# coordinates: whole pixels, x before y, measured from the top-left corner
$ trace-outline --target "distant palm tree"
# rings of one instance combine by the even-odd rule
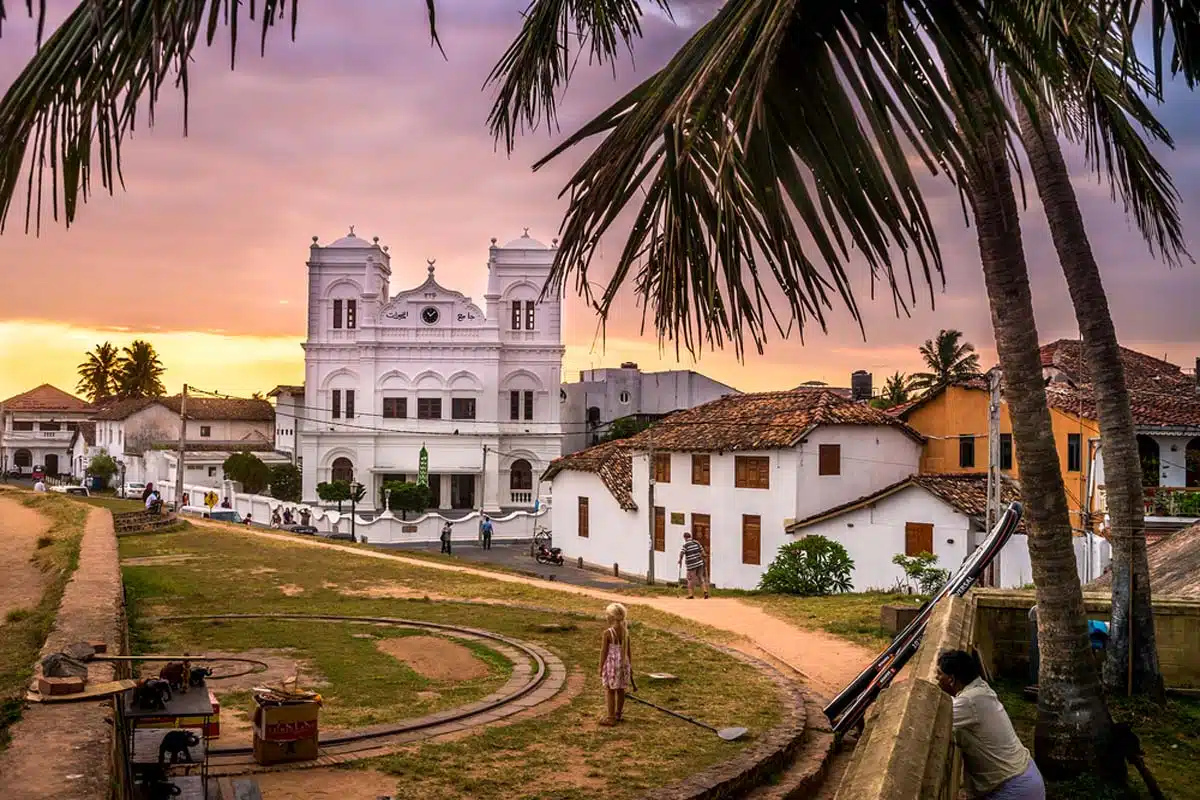
[[[95,346],[94,350],[87,353],[85,361],[78,366],[77,371],[80,377],[76,390],[83,393],[93,403],[102,403],[116,395],[118,387],[118,372],[119,368],[118,351],[109,341]]]
[[[911,376],[910,389],[927,389],[980,375],[979,357],[975,352],[974,346],[968,342],[961,342],[963,332],[952,329],[941,329],[935,339],[926,341],[919,349],[929,372],[916,373]]]
[[[882,407],[887,408],[903,404],[908,401],[911,390],[911,378],[898,371],[886,379],[879,398]]]
[[[161,377],[165,370],[153,346],[144,340],[135,340],[131,345],[124,348],[120,359],[117,377],[117,395],[123,399],[131,398],[164,396],[165,392]]]

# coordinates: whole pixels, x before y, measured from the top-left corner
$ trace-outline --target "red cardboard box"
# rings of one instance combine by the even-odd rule
[[[319,702],[309,702],[285,705],[261,705],[256,709],[254,719],[254,750],[256,762],[263,765],[292,761],[313,760],[318,757],[319,741]]]

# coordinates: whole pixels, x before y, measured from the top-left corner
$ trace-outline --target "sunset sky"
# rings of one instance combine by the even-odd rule
[[[422,0],[343,0],[302,3],[296,42],[279,30],[259,59],[255,31],[240,42],[237,71],[230,71],[227,30],[212,49],[202,47],[191,72],[190,135],[182,137],[182,103],[168,92],[151,131],[142,125],[124,150],[125,192],[95,195],[69,230],[47,219],[40,237],[24,233],[23,197],[15,203],[0,244],[0,399],[46,381],[71,391],[84,351],[105,339],[122,346],[138,336],[154,342],[164,361],[169,392],[185,382],[232,395],[302,380],[306,261],[311,236],[329,243],[350,227],[391,247],[394,292],[422,282],[427,258],[436,258],[438,282],[482,300],[489,239],[511,240],[525,227],[543,242],[555,237],[565,206],[557,195],[585,151],[581,148],[535,174],[529,166],[557,141],[543,130],[523,136],[511,158],[496,150],[484,124],[492,96],[480,87],[520,25],[525,0],[438,0],[438,21],[446,59],[430,46]],[[814,378],[845,386],[853,369],[870,369],[880,385],[886,372],[918,369],[917,345],[941,328],[959,328],[993,362],[990,321],[973,231],[965,227],[957,196],[941,179],[930,178],[928,198],[947,261],[946,287],[906,317],[897,318],[889,301],[869,302],[866,267],[858,264],[857,285],[866,318],[866,340],[846,312],[834,313],[829,333],[769,342],[766,353],[739,364],[731,351],[703,354],[698,364],[682,363],[746,391],[788,387]],[[1117,204],[1076,157],[1076,186],[1123,344],[1191,367],[1200,351],[1200,273],[1194,265],[1172,270],[1153,259]],[[647,18],[644,38],[616,72],[581,67],[562,104],[562,130],[571,132],[669,57],[718,4],[715,0],[672,3],[677,19]],[[636,310],[610,320],[605,342],[596,341],[596,319],[581,301],[567,297],[564,375],[634,359],[644,368],[676,368],[673,344],[660,351],[652,336],[640,333]],[[1185,228],[1194,252],[1200,248],[1200,100],[1179,84],[1159,112],[1178,147],[1162,155],[1182,195]],[[1024,232],[1042,341],[1078,335],[1063,279],[1030,181]],[[35,26],[16,2],[0,43],[0,84],[7,86],[33,52]],[[54,24],[74,3],[51,2]],[[613,238],[606,249],[614,254],[624,242]]]

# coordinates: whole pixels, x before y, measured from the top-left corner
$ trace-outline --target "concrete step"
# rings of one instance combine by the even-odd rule
[[[816,797],[823,787],[829,764],[835,753],[835,737],[822,710],[826,703],[820,696],[809,693],[805,697],[806,722],[802,744],[795,751],[789,762],[783,770],[772,775],[768,780],[743,796],[747,800],[809,800]]]

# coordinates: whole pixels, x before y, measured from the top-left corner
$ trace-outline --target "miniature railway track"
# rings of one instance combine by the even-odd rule
[[[216,776],[326,766],[384,753],[420,740],[487,725],[547,702],[566,685],[566,669],[561,660],[545,649],[510,637],[480,629],[392,617],[285,614],[219,614],[215,615],[176,615],[160,617],[161,621],[268,619],[307,622],[342,622],[424,629],[457,638],[482,642],[506,656],[514,665],[512,678],[496,692],[474,703],[418,718],[324,735],[320,738],[320,754],[317,760],[264,767],[254,762],[252,746],[213,747],[210,751],[210,772]]]

